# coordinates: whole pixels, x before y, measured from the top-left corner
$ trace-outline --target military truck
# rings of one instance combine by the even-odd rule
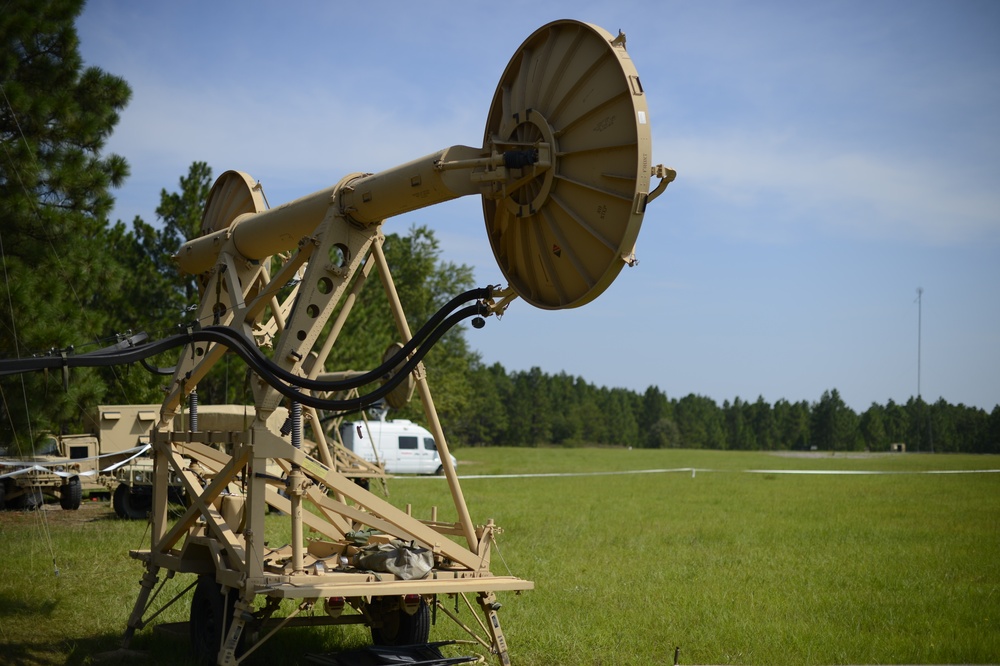
[[[153,461],[150,455],[150,432],[158,420],[160,409],[158,405],[118,405],[100,406],[84,415],[85,426],[92,434],[51,436],[31,459],[0,459],[0,508],[32,509],[42,504],[46,496],[58,499],[62,509],[77,510],[85,493],[110,496],[115,513],[123,519],[145,519],[152,507]],[[191,412],[181,412],[175,418],[175,428],[209,431],[242,430],[252,418],[253,409],[242,405],[212,405],[200,409],[196,418],[200,425],[189,423]],[[305,450],[328,460],[342,473],[366,483],[371,478],[384,478],[385,470],[381,465],[373,464],[347,450],[337,442],[330,443],[307,440],[304,444]],[[279,406],[268,421],[268,428],[278,433],[288,418],[288,409]],[[176,476],[169,481],[169,500],[183,503],[182,481]]]
[[[152,460],[148,457],[150,432],[158,417],[159,405],[111,405],[99,407],[85,414],[84,421],[91,434],[50,435],[30,459],[0,459],[0,507],[31,509],[43,504],[46,496],[57,498],[62,509],[75,510],[79,508],[85,493],[106,493],[113,498],[116,511],[120,516],[130,518],[145,517],[148,506],[143,509],[142,496],[151,497]]]
[[[71,445],[69,439],[50,436],[38,450],[38,454],[28,459],[0,459],[0,508],[32,509],[42,504],[46,495],[57,497],[63,509],[74,510],[81,506],[83,493],[81,475],[85,478],[93,471],[87,463],[70,457],[64,444]],[[86,437],[92,440],[96,439],[88,436],[76,436],[72,438]]]

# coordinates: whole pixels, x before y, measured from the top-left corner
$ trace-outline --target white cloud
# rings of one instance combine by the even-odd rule
[[[755,219],[754,233],[767,235],[769,230],[758,225],[777,225],[769,231],[782,235],[781,228],[793,221],[796,226],[807,225],[822,233],[880,240],[900,238],[927,244],[957,244],[996,239],[1000,233],[1000,195],[977,174],[969,172],[961,165],[923,161],[906,161],[893,155],[873,152],[854,146],[803,142],[790,134],[741,133],[710,137],[691,136],[671,141],[670,157],[678,167],[685,187],[692,187],[727,205],[749,208],[764,204],[775,213]]]
[[[125,154],[134,171],[127,189],[140,188],[151,201],[146,211],[117,212],[117,216],[129,220],[135,213],[149,219],[157,204],[160,188],[173,189],[192,161],[207,161],[217,175],[230,168],[245,171],[262,181],[272,205],[280,204],[331,184],[351,172],[380,170],[456,144],[475,145],[481,138],[483,121],[470,106],[452,105],[435,118],[416,118],[406,112],[406,104],[390,105],[347,101],[335,91],[276,89],[263,94],[253,86],[210,87],[206,86],[175,87],[146,78],[135,85],[135,94],[109,144],[109,150]]]

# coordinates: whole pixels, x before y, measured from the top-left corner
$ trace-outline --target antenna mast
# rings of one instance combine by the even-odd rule
[[[918,368],[917,395],[918,401],[921,397],[921,349],[922,327],[922,298],[923,288],[918,286],[917,291],[918,315]]]

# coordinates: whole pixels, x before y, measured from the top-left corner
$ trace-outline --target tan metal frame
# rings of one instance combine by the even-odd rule
[[[215,183],[206,208],[201,237],[188,242],[176,256],[181,270],[201,276],[202,296],[198,320],[232,328],[271,353],[271,360],[293,376],[326,377],[325,363],[371,270],[377,270],[401,341],[412,337],[382,249],[384,219],[465,195],[482,195],[488,236],[499,265],[511,285],[481,302],[488,314],[501,314],[516,296],[544,309],[579,307],[600,295],[624,266],[636,264],[633,248],[646,207],[675,176],[674,170],[652,165],[647,102],[621,33],[616,38],[597,26],[566,20],[544,25],[523,43],[500,80],[490,111],[482,148],[454,146],[377,174],[351,174],[332,187],[267,211],[259,185],[245,173],[227,172]],[[321,620],[296,617],[300,610],[328,597],[344,598],[359,612],[322,621],[380,623],[368,603],[374,599],[418,594],[442,608],[437,595],[477,595],[488,645],[503,665],[510,661],[497,614],[496,592],[532,590],[532,581],[491,573],[491,548],[498,528],[491,522],[476,526],[469,513],[422,365],[411,372],[429,429],[434,436],[458,521],[419,520],[348,479],[331,459],[314,459],[266,426],[269,416],[286,398],[259,377],[253,384],[255,419],[242,431],[190,432],[173,429],[174,417],[186,397],[226,351],[220,344],[192,341],[184,350],[152,436],[155,484],[150,549],[131,553],[146,564],[146,573],[126,631],[126,641],[149,621],[151,595],[163,572],[211,575],[223,590],[239,591],[231,627],[219,646],[217,664],[238,664],[237,646],[248,623],[264,629],[282,599],[299,599],[300,606],[276,626]],[[365,526],[434,552],[433,576],[418,581],[327,565],[354,551],[349,535]],[[263,543],[265,513],[268,505],[288,514],[293,542],[281,551],[268,551]],[[182,479],[191,504],[176,521],[167,516],[167,481],[174,474]],[[254,611],[257,597],[267,598],[264,609]],[[661,183],[650,192],[650,177],[660,177]],[[320,535],[307,544],[305,529]]]
[[[156,469],[150,550],[132,551],[132,556],[144,562],[147,570],[126,634],[144,626],[151,594],[162,572],[213,575],[223,587],[239,590],[235,619],[218,656],[218,664],[239,664],[234,648],[258,596],[315,603],[327,597],[345,597],[361,608],[366,598],[416,594],[431,600],[438,595],[476,593],[487,619],[491,649],[508,664],[506,645],[494,607],[496,591],[532,589],[533,583],[511,576],[494,576],[489,570],[494,524],[477,526],[472,523],[424,372],[418,367],[416,385],[430,431],[434,435],[458,519],[455,523],[419,520],[362,487],[337,470],[336,465],[310,457],[267,427],[267,416],[283,399],[275,389],[259,381],[254,387],[257,406],[254,421],[248,430],[194,432],[173,430],[173,415],[199,379],[222,357],[223,346],[195,343],[184,349],[171,391],[163,407],[161,425],[151,434]],[[321,368],[359,290],[373,267],[378,270],[401,340],[409,341],[411,334],[382,249],[384,240],[379,223],[362,228],[347,221],[337,206],[330,206],[328,214],[270,280],[264,262],[247,261],[230,242],[205,282],[200,315],[274,344],[274,360],[301,371],[301,360],[317,347],[312,374]],[[397,580],[393,575],[331,570],[315,562],[350,552],[348,533],[366,527],[430,549],[439,564],[430,580]],[[286,513],[291,524],[292,544],[288,553],[268,552],[262,540],[267,505]],[[191,505],[174,521],[166,510],[165,482],[171,476],[180,476]],[[301,279],[290,296],[279,304],[276,294],[294,272]],[[321,341],[319,334],[343,300],[332,334]],[[326,263],[330,250],[344,261],[338,266]],[[303,536],[307,528],[320,538],[307,545]],[[304,304],[322,306],[322,315]],[[267,302],[271,319],[262,317]],[[281,476],[265,471],[280,468]]]

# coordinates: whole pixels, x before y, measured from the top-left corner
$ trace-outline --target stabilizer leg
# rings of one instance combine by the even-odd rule
[[[496,601],[496,597],[494,593],[490,592],[484,592],[479,595],[478,600],[486,616],[487,624],[493,643],[493,649],[499,658],[502,666],[511,666],[507,647],[504,635],[499,620],[497,612],[500,606]]]
[[[233,619],[228,631],[224,638],[220,651],[217,663],[221,666],[234,666],[240,662],[239,657],[241,638],[246,625],[246,619],[252,616],[252,604],[241,597],[232,607]]]
[[[127,649],[136,630],[143,628],[144,624],[142,620],[151,593],[158,581],[159,566],[149,564],[140,582],[141,589],[132,612],[129,618],[123,639],[122,647]]]

